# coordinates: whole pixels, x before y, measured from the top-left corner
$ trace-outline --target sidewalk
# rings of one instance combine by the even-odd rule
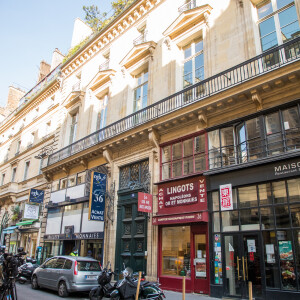
[[[210,297],[207,295],[196,294],[190,293],[186,293],[185,298],[187,300],[221,300],[217,298]],[[182,293],[179,292],[167,291],[164,290],[165,296],[166,296],[166,300],[182,300]]]

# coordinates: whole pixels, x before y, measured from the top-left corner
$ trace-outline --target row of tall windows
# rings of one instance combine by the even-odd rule
[[[244,163],[258,159],[300,149],[300,121],[299,104],[292,107],[280,110],[267,114],[258,116],[251,119],[239,121],[231,125],[181,140],[161,148],[161,179],[163,180],[201,172],[210,169],[220,168],[232,165]]]

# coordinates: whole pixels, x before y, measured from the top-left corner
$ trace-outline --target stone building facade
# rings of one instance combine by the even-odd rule
[[[136,271],[144,270],[150,280],[159,279],[164,289],[181,290],[182,275],[186,276],[186,291],[221,296],[248,298],[248,283],[252,281],[254,297],[258,299],[298,299],[300,291],[300,208],[299,149],[300,145],[299,98],[299,1],[281,0],[260,1],[256,0],[197,1],[157,0],[136,0],[101,31],[90,36],[84,45],[61,65],[60,98],[57,110],[60,123],[54,152],[49,155],[47,165],[41,170],[48,181],[40,240],[44,258],[57,254],[67,254],[76,246],[82,256],[92,249],[93,256],[105,263],[110,260],[113,270],[120,271],[124,262]],[[104,221],[89,221],[90,190],[94,171],[107,175],[105,216]],[[138,208],[139,192],[150,193],[153,199],[152,213],[141,213]]]

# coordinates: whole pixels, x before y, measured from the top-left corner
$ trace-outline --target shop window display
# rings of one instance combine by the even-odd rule
[[[291,231],[277,231],[277,235],[279,252],[280,266],[282,286],[284,290],[285,289],[291,290],[296,289],[297,285],[296,282],[296,278],[294,262],[294,257],[292,243],[292,236]]]
[[[190,267],[190,226],[179,226],[175,227],[166,227],[162,228],[162,275],[177,276],[185,276],[190,277],[191,273]]]

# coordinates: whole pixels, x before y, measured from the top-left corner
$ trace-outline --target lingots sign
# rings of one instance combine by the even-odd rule
[[[176,182],[168,183],[164,184],[159,187],[158,198],[158,213],[162,214],[167,213],[185,212],[189,212],[203,210],[207,210],[206,182],[204,177],[200,177],[192,179],[184,180]]]

